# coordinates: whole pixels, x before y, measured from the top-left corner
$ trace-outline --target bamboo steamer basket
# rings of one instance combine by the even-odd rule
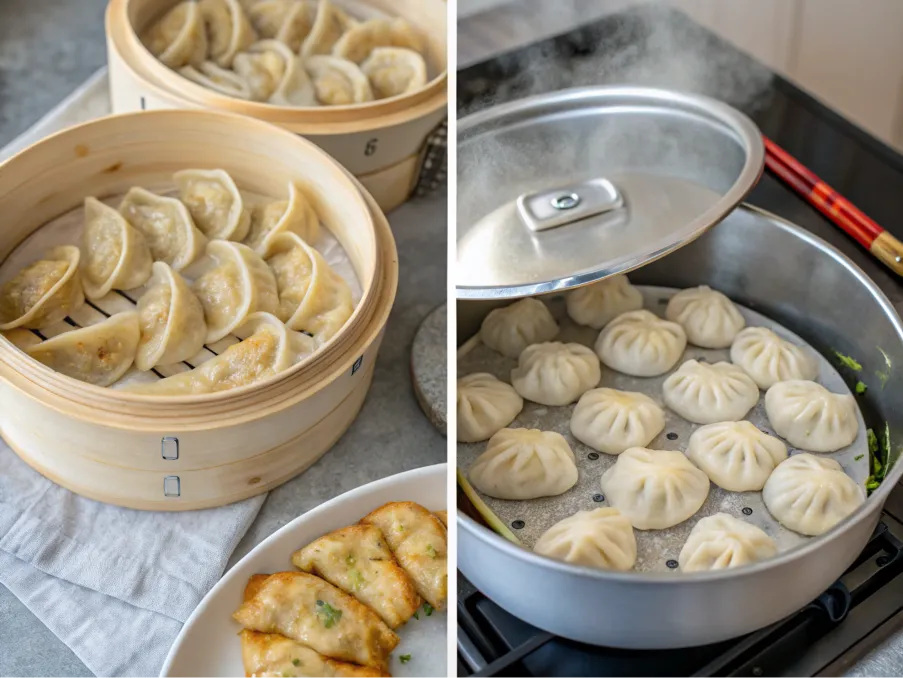
[[[136,509],[185,510],[219,506],[263,492],[302,472],[330,448],[351,424],[367,394],[383,332],[396,293],[398,270],[394,240],[384,215],[352,176],[312,143],[278,128],[241,116],[205,111],[158,111],[110,116],[69,129],[45,139],[0,165],[0,208],[5,216],[0,234],[0,262],[36,229],[79,206],[86,195],[101,197],[124,193],[132,185],[153,186],[169,181],[173,171],[190,167],[226,169],[244,190],[281,197],[290,178],[302,182],[315,192],[320,221],[335,235],[347,253],[363,289],[362,298],[343,329],[310,358],[260,383],[214,394],[156,397],[96,387],[61,375],[25,355],[0,335],[0,434],[25,462],[58,484],[93,499]]]
[[[417,183],[429,136],[447,116],[447,3],[443,0],[338,0],[337,4],[359,16],[377,13],[405,18],[425,36],[428,44],[427,59],[433,73],[438,73],[424,88],[411,94],[352,106],[334,106],[295,108],[245,101],[219,94],[186,79],[164,65],[148,51],[139,38],[150,24],[176,4],[176,0],[110,0],[106,15],[106,27],[112,108],[115,113],[157,109],[195,108],[234,112],[271,123],[308,138],[326,151],[354,175],[372,195],[381,209],[388,211],[403,203],[411,194]]]

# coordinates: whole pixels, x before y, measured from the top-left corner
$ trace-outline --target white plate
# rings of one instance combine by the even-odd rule
[[[371,511],[391,501],[414,501],[433,511],[446,509],[447,464],[441,464],[405,472],[364,485],[331,500],[295,519],[262,542],[233,567],[209,592],[184,625],[165,662],[160,676],[244,676],[238,632],[242,629],[230,616],[241,604],[244,587],[252,574],[293,570],[290,559],[293,552],[326,533],[357,522]],[[390,671],[395,676],[446,676],[447,612],[435,613],[427,618],[421,609],[418,620],[413,618],[398,631],[401,641],[390,659]],[[411,660],[403,665],[398,657],[411,654]]]

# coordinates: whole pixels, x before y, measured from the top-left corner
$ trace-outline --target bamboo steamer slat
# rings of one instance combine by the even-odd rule
[[[175,4],[176,0],[109,0],[106,19],[111,99],[114,112],[182,108],[196,108],[234,112],[278,125],[310,139],[335,158],[368,187],[380,208],[390,210],[408,198],[419,174],[420,162],[405,162],[412,157],[419,157],[430,134],[447,115],[447,6],[444,0],[365,0],[361,3],[384,14],[402,16],[420,30],[427,40],[429,62],[435,75],[425,88],[411,94],[354,106],[330,106],[307,108],[282,107],[236,99],[219,94],[187,80],[162,64],[148,51],[138,37],[156,19]],[[403,197],[399,187],[403,185],[409,187]]]
[[[24,460],[65,487],[100,500],[135,508],[182,510],[219,505],[263,491],[304,470],[348,427],[365,396],[397,285],[397,255],[389,225],[373,200],[347,172],[306,140],[249,118],[204,111],[167,111],[114,116],[75,127],[43,140],[0,166],[0,206],[6,217],[0,235],[0,260],[41,225],[79,206],[84,196],[122,193],[131,185],[159,185],[178,168],[219,166],[230,172],[243,189],[280,197],[290,178],[318,190],[317,208],[323,222],[343,244],[362,284],[363,296],[346,326],[313,357],[257,385],[201,396],[153,397],[103,389],[69,379],[28,358],[4,338],[0,338],[0,433]],[[163,477],[179,476],[191,491],[176,498],[162,496]],[[162,438],[179,438],[179,459],[163,459]]]

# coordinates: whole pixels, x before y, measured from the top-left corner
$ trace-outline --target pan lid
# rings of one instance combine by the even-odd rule
[[[463,118],[458,123],[457,261],[455,274],[458,299],[514,298],[573,288],[639,267],[689,243],[725,217],[749,192],[761,176],[765,156],[761,134],[749,117],[711,98],[657,89],[630,87],[589,87],[564,90],[496,106]]]

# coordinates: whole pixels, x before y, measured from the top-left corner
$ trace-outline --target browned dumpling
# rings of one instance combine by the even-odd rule
[[[444,510],[440,511],[435,511],[434,514],[443,524],[447,528],[448,524],[448,520],[447,511]]]

